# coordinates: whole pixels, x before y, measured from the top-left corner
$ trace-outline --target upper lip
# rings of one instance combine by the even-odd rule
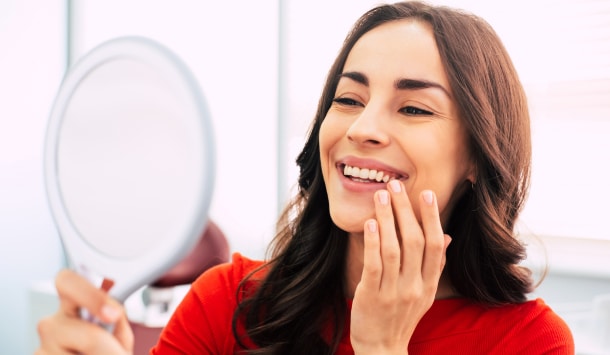
[[[399,179],[403,179],[408,178],[409,175],[405,172],[395,168],[389,165],[374,159],[366,158],[361,158],[353,156],[349,156],[344,158],[337,161],[336,166],[342,170],[346,165],[353,166],[361,168],[366,168],[370,170],[374,170],[381,171],[392,176],[394,178]]]

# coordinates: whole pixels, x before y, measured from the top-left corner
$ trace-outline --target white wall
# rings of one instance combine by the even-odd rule
[[[198,80],[209,105],[216,134],[217,160],[216,184],[211,207],[211,217],[227,235],[232,249],[253,258],[261,258],[273,233],[277,212],[276,196],[277,192],[277,69],[278,5],[276,1],[254,2],[245,0],[208,2],[195,0],[172,2],[161,0],[104,1],[80,0],[74,2],[74,52],[73,59],[77,59],[91,49],[106,40],[122,35],[139,35],[149,37],[167,46],[185,61]]]
[[[32,280],[52,278],[62,263],[61,247],[46,204],[42,175],[42,153],[45,125],[55,92],[64,70],[64,0],[2,0],[0,4],[0,280],[3,288],[0,297],[0,352],[4,354],[25,354],[28,322],[28,297],[27,288]]]

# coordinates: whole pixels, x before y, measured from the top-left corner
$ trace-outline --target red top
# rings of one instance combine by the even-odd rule
[[[435,301],[429,311],[423,316],[413,334],[409,346],[409,354],[574,354],[574,345],[571,333],[565,322],[548,307],[542,300],[538,299],[519,304],[493,308],[488,308],[460,298]],[[197,279],[163,331],[157,345],[151,350],[151,354],[234,354],[237,347],[232,331],[232,318],[236,305],[236,288],[244,276],[263,263],[248,259],[236,253],[231,263],[219,265],[205,272]],[[347,326],[337,354],[353,354]]]

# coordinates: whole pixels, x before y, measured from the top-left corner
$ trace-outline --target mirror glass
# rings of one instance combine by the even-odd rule
[[[50,205],[71,267],[91,277],[111,279],[115,285],[110,291],[115,297],[123,300],[136,289],[153,280],[183,257],[204,230],[213,187],[213,139],[208,111],[197,83],[181,60],[161,44],[142,38],[120,38],[105,43],[90,52],[69,71],[60,88],[49,122],[45,155],[45,176]]]

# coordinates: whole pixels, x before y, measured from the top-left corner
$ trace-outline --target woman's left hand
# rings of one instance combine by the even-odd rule
[[[356,288],[352,306],[350,335],[355,354],[406,354],[410,339],[417,324],[433,303],[445,261],[445,250],[451,238],[443,233],[435,194],[429,190],[421,192],[419,199],[421,226],[417,219],[404,187],[400,181],[395,180],[388,183],[388,189],[375,192],[375,201],[376,219],[367,220],[364,227],[364,265],[361,279]]]

